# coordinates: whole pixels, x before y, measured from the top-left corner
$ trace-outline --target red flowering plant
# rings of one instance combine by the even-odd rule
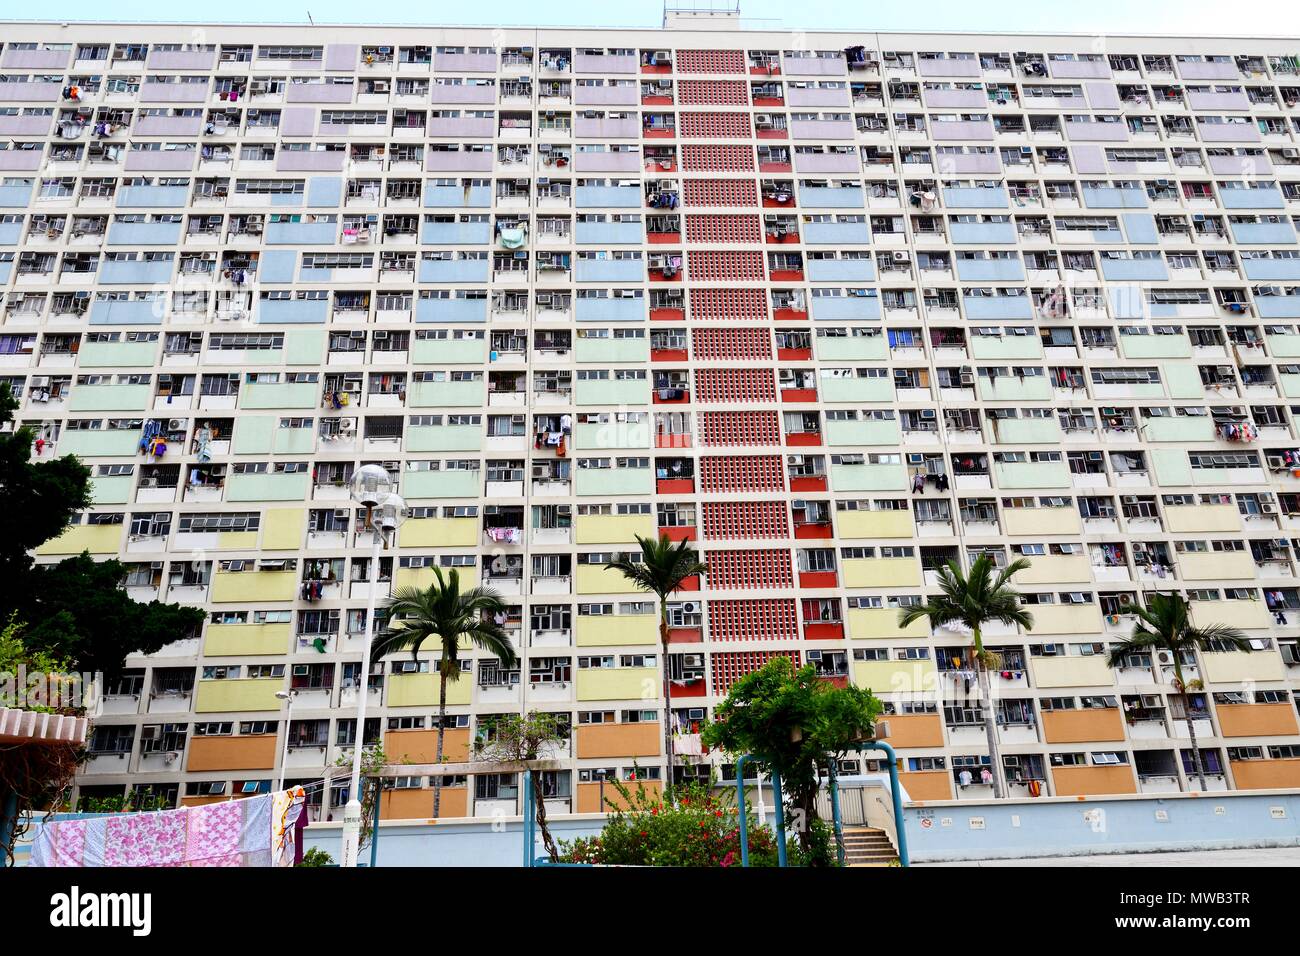
[[[619,780],[609,781],[621,798],[619,803],[606,799],[612,812],[600,835],[561,842],[560,862],[614,865],[701,867],[740,866],[739,815],[733,795],[716,793],[703,783],[692,783],[675,789],[675,804],[665,803],[657,792],[649,791],[638,783],[634,790]],[[776,866],[777,860],[775,837],[770,828],[758,824],[751,812],[748,821],[750,866]]]

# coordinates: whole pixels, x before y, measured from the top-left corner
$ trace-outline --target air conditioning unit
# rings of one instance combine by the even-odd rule
[[[389,331],[376,331],[372,334],[375,341],[388,339],[389,335]]]
[[[155,561],[150,564],[151,570],[162,570],[164,566],[164,561]]]
[[[909,256],[906,251],[892,251],[892,258],[894,262],[909,262]]]
[[[1272,502],[1261,502],[1260,507],[1261,514],[1276,514],[1278,510],[1276,504]]]
[[[1162,650],[1157,652],[1157,662],[1163,665],[1172,665],[1173,661],[1172,652]]]
[[[375,81],[372,85],[372,91],[376,93],[387,93],[390,89],[390,85],[388,81]]]

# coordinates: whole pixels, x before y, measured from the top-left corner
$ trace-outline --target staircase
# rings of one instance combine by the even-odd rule
[[[886,833],[882,829],[860,826],[844,827],[843,834],[845,853],[845,865],[850,867],[889,866],[898,859],[897,854]]]

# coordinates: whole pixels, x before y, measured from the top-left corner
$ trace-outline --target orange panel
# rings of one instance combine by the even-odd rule
[[[381,819],[427,819],[433,816],[433,788],[387,790],[382,794],[380,811]],[[442,788],[439,819],[468,817],[468,788],[464,786]]]
[[[642,723],[581,725],[576,728],[577,758],[592,758],[646,756],[659,756],[662,752],[662,730],[659,723]]]
[[[920,747],[943,747],[944,739],[941,718],[939,714],[915,714],[911,715],[892,715],[881,718],[889,724],[890,735],[887,742],[896,749]]]
[[[601,786],[598,782],[577,784],[577,803],[575,812],[582,813],[607,812],[610,801],[619,807],[625,806],[625,802],[613,785],[608,783],[604,784],[604,797],[607,805],[601,806],[600,794]],[[657,798],[661,792],[661,785],[659,781],[625,781],[624,784],[634,797],[638,792],[638,787],[643,788],[647,796]]]
[[[1047,711],[1042,714],[1045,741],[1049,743],[1065,743],[1107,741],[1121,741],[1125,739],[1124,724],[1118,708],[1105,708],[1061,711]]]
[[[1289,703],[1268,703],[1264,704],[1217,704],[1216,709],[1222,734],[1226,737],[1283,736],[1295,735],[1297,731],[1296,712]]]
[[[952,799],[952,779],[946,771],[918,771],[914,772],[899,772],[899,778],[910,799],[915,801]]]
[[[1234,761],[1230,763],[1236,787],[1240,790],[1300,788],[1300,758],[1281,759]]]
[[[1052,772],[1056,796],[1066,796],[1136,793],[1137,789],[1132,769],[1128,766],[1071,766],[1067,767],[1053,767]]]
[[[395,730],[386,732],[384,739],[384,749],[390,763],[432,764],[437,762],[436,757],[437,730]],[[448,728],[444,735],[444,762],[463,762],[469,760],[469,730],[465,728]]]
[[[196,737],[191,740],[186,769],[191,771],[243,770],[247,769],[268,770],[274,768],[278,738],[275,734],[252,736],[230,736]]]

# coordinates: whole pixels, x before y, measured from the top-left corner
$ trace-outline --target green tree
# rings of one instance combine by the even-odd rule
[[[796,670],[789,657],[779,656],[732,684],[725,700],[715,709],[715,719],[705,726],[701,736],[705,744],[737,756],[750,753],[780,775],[786,801],[798,826],[799,843],[811,865],[831,865],[832,861],[816,811],[821,767],[846,755],[857,742],[871,738],[873,727],[884,706],[870,691],[853,686],[840,688],[818,677],[812,664]]]
[[[968,574],[964,574],[956,561],[950,562],[938,571],[940,593],[924,603],[903,609],[899,615],[899,626],[905,627],[923,618],[928,619],[931,628],[957,623],[965,626],[971,632],[973,643],[969,660],[976,674],[981,710],[982,708],[995,798],[1005,796],[1004,768],[1001,763],[988,671],[998,663],[997,656],[985,649],[982,637],[983,626],[991,622],[1016,625],[1028,630],[1034,625],[1032,615],[1021,606],[1018,593],[1008,584],[1013,575],[1031,566],[1024,558],[1015,560],[998,572],[988,555],[980,554],[972,563]]]
[[[658,600],[663,699],[664,703],[663,722],[666,777],[664,784],[666,798],[670,803],[673,784],[672,695],[668,661],[669,639],[668,597],[679,589],[690,578],[706,573],[707,567],[687,540],[674,543],[665,534],[656,539],[638,535],[637,540],[641,549],[640,561],[625,558],[607,563],[606,569],[618,571],[639,590],[654,594]]]
[[[1167,651],[1172,659],[1174,671],[1174,689],[1184,699],[1184,713],[1192,751],[1194,768],[1202,791],[1207,789],[1203,764],[1199,751],[1187,683],[1184,678],[1182,658],[1185,654],[1195,660],[1197,651],[1204,651],[1215,645],[1226,645],[1237,650],[1249,652],[1251,648],[1243,632],[1236,627],[1220,624],[1197,626],[1191,622],[1189,605],[1180,594],[1151,593],[1147,598],[1146,607],[1129,603],[1119,608],[1119,613],[1133,615],[1138,618],[1131,636],[1110,646],[1108,662],[1112,668],[1120,666],[1124,659],[1135,652],[1152,651]]]
[[[512,714],[501,715],[480,728],[487,732],[475,739],[473,750],[476,759],[505,764],[537,761],[548,747],[563,743],[569,739],[568,721],[562,722],[556,713],[531,711],[524,715]],[[559,851],[549,829],[541,778],[541,770],[531,768],[526,771],[532,779],[532,790],[535,815],[547,852],[553,861],[557,859]]]
[[[388,624],[376,639],[371,656],[375,659],[392,652],[409,650],[414,659],[426,643],[436,644],[438,653],[439,689],[438,729],[436,747],[436,763],[443,763],[447,684],[460,678],[459,648],[464,640],[495,655],[504,667],[511,667],[518,659],[508,635],[494,618],[507,610],[500,596],[492,589],[476,587],[461,591],[458,571],[453,567],[445,578],[441,568],[434,567],[435,581],[426,590],[410,587],[399,588],[385,604]],[[442,777],[434,777],[434,818],[439,815]]]

